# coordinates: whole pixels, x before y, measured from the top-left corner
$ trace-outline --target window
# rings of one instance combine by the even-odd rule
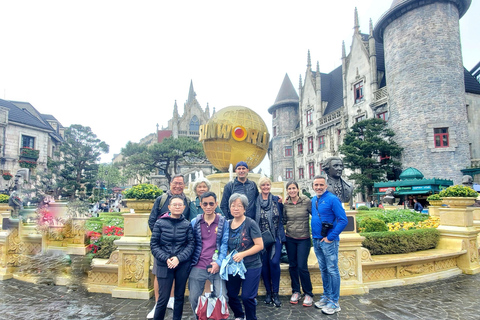
[[[273,136],[277,136],[277,127],[275,127],[277,126],[273,127]]]
[[[312,111],[311,109],[310,109],[306,111],[306,118],[307,126],[313,124]]]
[[[276,111],[275,109],[272,113],[272,118],[275,119],[277,115],[276,116]]]
[[[189,129],[190,132],[197,132],[198,134],[200,124],[197,116],[193,116],[190,122]]]
[[[308,137],[308,153],[313,153],[314,149],[313,151],[313,137]]]
[[[362,116],[355,118],[355,122],[357,123],[366,119],[365,115],[362,115]]]
[[[35,138],[30,136],[22,135],[22,147],[28,147],[34,149],[35,142]]]
[[[384,121],[388,121],[388,112],[386,112],[388,111],[377,114],[377,118],[383,119]]]
[[[359,103],[359,102],[363,101],[363,81],[360,82],[354,85],[354,93],[355,103]]]
[[[298,154],[301,155],[303,154],[303,143],[299,143],[298,146]]]
[[[324,173],[322,166],[322,163],[320,163],[319,166],[319,171],[322,176]]]
[[[325,147],[325,137],[323,136],[319,136],[318,139],[318,150],[323,150]]]
[[[434,130],[434,134],[435,148],[449,147],[449,137],[448,128],[435,128]]]
[[[286,176],[285,174],[286,179],[293,179],[293,169],[291,168],[286,168]]]
[[[292,156],[292,147],[290,146],[286,146],[285,149],[285,156],[287,157]]]
[[[309,165],[309,179],[313,179],[314,175],[315,177],[314,162],[309,162],[308,167]]]
[[[304,168],[299,168],[298,171],[299,179],[304,179]]]

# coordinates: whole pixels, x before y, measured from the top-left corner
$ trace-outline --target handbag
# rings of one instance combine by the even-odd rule
[[[275,243],[276,242],[274,237],[271,231],[270,230],[266,230],[262,232],[262,238],[264,246],[264,248],[269,247]]]
[[[230,316],[227,302],[225,296],[222,295],[220,289],[220,294],[217,298],[213,292],[209,298],[207,298],[203,295],[199,296],[198,303],[195,313],[198,320],[208,320],[206,319],[219,320],[226,319]]]

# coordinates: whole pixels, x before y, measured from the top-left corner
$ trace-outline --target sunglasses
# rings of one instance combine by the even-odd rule
[[[215,204],[215,202],[203,202],[202,205],[204,207],[211,206],[212,208]]]

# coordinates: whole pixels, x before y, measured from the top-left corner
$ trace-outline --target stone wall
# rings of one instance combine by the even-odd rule
[[[460,170],[470,166],[470,156],[468,148],[468,138],[465,103],[465,93],[459,31],[459,14],[457,8],[450,3],[436,2],[405,13],[393,21],[385,28],[384,37],[385,61],[389,97],[388,102],[391,111],[389,124],[396,134],[395,139],[404,149],[401,161],[404,168],[414,167],[420,170],[427,178],[440,177],[453,180],[458,184],[461,180],[462,174]],[[448,128],[449,138],[449,148],[434,148],[434,128]]]

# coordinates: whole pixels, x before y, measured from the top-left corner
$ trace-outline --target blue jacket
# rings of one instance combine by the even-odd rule
[[[312,239],[322,239],[321,233],[322,227],[322,222],[332,223],[334,227],[329,230],[327,237],[328,241],[340,240],[339,235],[344,229],[347,226],[348,222],[345,211],[338,197],[326,190],[323,195],[319,197],[317,195],[313,197],[311,201],[312,205],[312,216],[311,221]],[[317,206],[317,198],[318,200],[318,209]]]
[[[223,216],[219,214],[218,228],[217,230],[216,245],[218,252],[218,258],[216,262],[220,267],[225,256],[226,258],[228,248],[229,226],[229,222]],[[203,214],[198,214],[196,218],[191,221],[191,225],[193,230],[193,236],[195,240],[195,246],[194,251],[192,257],[192,266],[194,266],[198,263],[202,250],[202,243],[201,228],[200,223],[203,219]]]
[[[224,215],[228,219],[234,219],[230,212],[229,203],[229,199],[232,194],[237,193],[242,194],[246,196],[248,200],[248,206],[246,209],[245,216],[255,219],[256,209],[256,199],[259,193],[256,183],[248,179],[242,184],[236,177],[235,180],[228,182],[224,187],[221,203],[220,207]]]

